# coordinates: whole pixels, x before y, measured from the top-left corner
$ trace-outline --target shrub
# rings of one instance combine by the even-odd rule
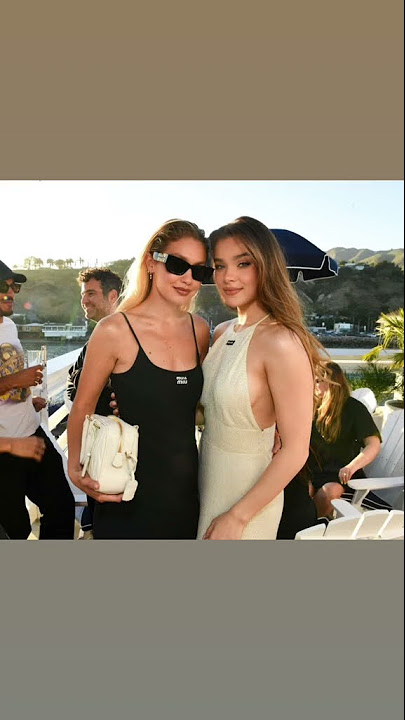
[[[347,378],[353,390],[365,387],[369,388],[374,392],[378,404],[381,404],[391,397],[395,388],[397,379],[395,373],[389,368],[370,362],[371,363],[359,368],[355,373],[347,374]]]

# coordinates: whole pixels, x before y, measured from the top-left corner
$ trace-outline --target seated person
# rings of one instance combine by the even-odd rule
[[[353,493],[347,485],[351,478],[361,478],[366,476],[362,469],[373,461],[379,453],[381,445],[381,437],[379,431],[366,407],[350,395],[350,387],[340,366],[330,361],[326,366],[329,376],[316,383],[316,392],[319,402],[315,415],[311,437],[311,452],[307,463],[311,474],[312,494],[319,516],[331,517],[333,512],[332,500],[343,496],[350,497]]]

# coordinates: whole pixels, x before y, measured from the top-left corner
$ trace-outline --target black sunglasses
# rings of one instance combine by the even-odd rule
[[[164,263],[168,272],[172,274],[180,276],[185,274],[190,269],[194,280],[203,283],[209,283],[212,277],[214,270],[212,267],[204,265],[192,265],[183,259],[173,255],[165,253],[161,253],[156,251],[153,254],[153,260]]]
[[[0,294],[4,294],[8,293],[9,289],[11,288],[15,294],[19,293],[21,289],[21,284],[12,281],[11,285],[6,282],[7,281],[0,281]]]

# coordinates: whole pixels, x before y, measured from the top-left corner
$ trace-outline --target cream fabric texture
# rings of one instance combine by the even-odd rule
[[[199,479],[201,507],[197,539],[201,539],[214,518],[230,509],[256,482],[271,461],[274,441],[275,425],[261,431],[256,421],[250,404],[246,364],[248,348],[256,328],[258,323],[238,332],[234,330],[236,322],[232,322],[223,334],[214,344],[203,364],[204,386],[201,402],[204,406],[205,426],[200,445],[200,468]],[[283,508],[283,491],[247,524],[241,539],[275,539]]]

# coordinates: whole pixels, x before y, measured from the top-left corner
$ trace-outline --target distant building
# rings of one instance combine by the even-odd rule
[[[337,333],[344,333],[349,332],[353,330],[353,324],[340,322],[334,324],[334,332]]]
[[[308,330],[313,333],[320,333],[325,332],[325,326],[308,326]]]
[[[71,340],[83,338],[86,336],[87,330],[87,323],[83,325],[40,323],[28,323],[30,324],[17,325],[18,331],[23,336],[27,335],[44,338],[55,338]]]
[[[64,338],[70,340],[78,338],[84,338],[86,334],[87,330],[87,324],[85,325],[75,326],[71,324],[59,325],[47,324],[44,325],[42,330],[43,334],[46,338]]]

